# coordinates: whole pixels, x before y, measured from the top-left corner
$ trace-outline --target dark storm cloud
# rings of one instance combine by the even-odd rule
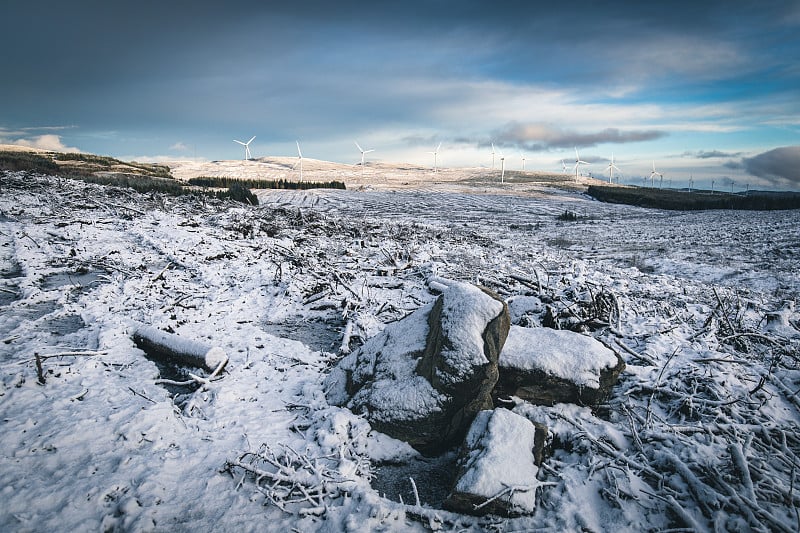
[[[494,136],[494,142],[511,144],[532,151],[542,151],[553,149],[579,147],[591,147],[605,143],[613,143],[617,144],[647,141],[661,138],[667,136],[666,132],[655,130],[642,130],[624,131],[614,128],[607,128],[600,131],[586,133],[562,129],[548,124],[525,124],[512,122],[500,129]]]
[[[746,171],[750,174],[780,185],[800,185],[800,146],[788,146],[774,149],[749,158],[744,158],[742,162]]]
[[[509,115],[483,117],[486,126],[443,119],[443,108],[468,96],[471,84],[492,83],[502,87],[551,89],[577,105],[597,103],[592,98],[611,98],[622,110],[626,105],[674,103],[676,95],[691,95],[705,106],[727,91],[754,101],[777,92],[794,95],[800,73],[787,64],[798,54],[796,7],[791,2],[730,0],[659,2],[523,2],[447,1],[443,0],[379,3],[348,0],[277,2],[185,0],[82,0],[78,2],[5,0],[0,18],[4,23],[0,36],[0,102],[4,103],[0,127],[16,130],[27,126],[77,124],[65,141],[93,143],[100,132],[120,132],[115,141],[161,137],[164,147],[189,136],[228,137],[233,130],[259,130],[258,142],[312,135],[326,142],[344,130],[369,131],[388,125],[399,132],[397,139],[441,127],[441,138],[486,138],[491,128],[508,120]],[[523,149],[542,150],[659,139],[665,135],[658,125],[636,126],[636,117],[618,123],[626,128],[583,132],[572,122],[564,121],[564,130],[541,139],[506,128],[500,133]],[[449,94],[427,89],[446,80]],[[783,74],[768,84],[755,74]],[[770,113],[787,117],[785,106]],[[481,102],[493,94],[480,94]]]
[[[402,140],[406,145],[414,147],[423,146],[436,146],[442,140],[436,135],[429,136],[415,135],[410,135],[403,138]]]
[[[687,151],[682,154],[683,157],[690,157],[702,159],[725,158],[730,158],[739,157],[743,154],[740,152],[725,152],[717,150],[713,150],[709,151],[699,150],[701,151]]]

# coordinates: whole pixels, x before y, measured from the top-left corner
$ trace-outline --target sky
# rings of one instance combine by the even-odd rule
[[[507,168],[537,170],[572,172],[578,150],[582,172],[603,178],[612,156],[622,182],[642,184],[656,168],[667,186],[707,186],[735,190],[754,188],[800,190],[800,0],[631,2],[437,1],[418,2],[298,1],[281,3],[250,1],[65,1],[4,0],[0,36],[0,142],[101,154],[142,161],[242,159],[245,149],[232,141],[257,137],[249,147],[253,156],[297,156],[296,141],[300,141],[304,157],[355,164],[362,158],[354,141],[370,152],[367,160],[432,165],[437,145],[439,166],[492,168],[492,143],[497,167],[502,153]]]

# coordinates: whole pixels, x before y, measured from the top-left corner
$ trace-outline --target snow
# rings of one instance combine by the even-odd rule
[[[455,486],[456,491],[488,499],[497,497],[509,503],[510,508],[519,513],[531,512],[535,510],[538,467],[534,463],[533,451],[536,427],[525,418],[505,409],[497,409],[493,411],[481,411],[476,417],[465,438],[465,447],[470,451],[461,468],[465,471]]]
[[[528,328],[512,325],[506,342],[500,355],[499,366],[522,370],[537,370],[581,386],[598,389],[600,385],[600,374],[602,370],[615,367],[618,363],[615,354],[596,339],[575,332],[545,328]]]
[[[456,282],[442,278],[434,278],[428,281],[443,288],[442,293],[443,302],[441,327],[443,336],[451,341],[442,347],[441,356],[447,367],[447,372],[438,371],[438,375],[447,383],[462,381],[472,373],[474,368],[489,363],[484,352],[484,341],[482,335],[489,323],[503,311],[503,304],[472,284]]]
[[[487,172],[441,173],[441,179],[410,171],[409,185],[392,191],[377,167],[366,167],[364,179],[380,182],[372,191],[262,191],[257,209],[195,198],[173,198],[20,173],[0,174],[0,531],[151,530],[169,531],[358,530],[662,530],[687,528],[686,518],[709,530],[797,530],[795,465],[800,457],[798,339],[800,212],[732,212],[672,213],[596,203],[574,192],[556,191],[530,182],[500,186]],[[575,406],[514,406],[515,414],[545,424],[560,444],[536,473],[535,514],[514,519],[480,518],[399,503],[371,488],[380,464],[414,456],[408,446],[375,432],[363,416],[327,402],[327,380],[348,322],[355,342],[385,342],[380,333],[438,298],[427,282],[433,277],[486,285],[512,303],[514,325],[536,325],[546,305],[563,317],[593,312],[593,297],[603,290],[615,294],[620,320],[590,332],[624,356],[627,367],[607,403],[595,411]],[[177,393],[157,383],[165,371],[134,345],[132,320],[224,351],[229,361],[219,380]],[[287,464],[295,478],[329,474],[321,507],[306,501],[285,504],[286,512],[270,501],[275,495],[232,462],[248,453],[266,457],[267,448]],[[410,409],[431,408],[434,398],[406,393]],[[399,337],[410,352],[420,347],[412,326]],[[587,217],[576,224],[555,221],[566,208]],[[398,365],[387,373],[407,377],[410,366]],[[755,503],[741,466],[749,466]],[[45,384],[38,383],[37,354]],[[535,282],[517,283],[512,274]]]
[[[340,364],[341,369],[353,372],[353,382],[365,384],[347,404],[355,412],[369,412],[370,418],[386,422],[418,419],[427,414],[440,410],[447,397],[435,389],[427,380],[416,373],[418,359],[426,347],[428,317],[433,306],[429,304],[391,325],[363,345],[359,352],[346,357]],[[337,392],[329,393],[329,398],[343,404],[347,399],[343,390],[339,387]],[[333,380],[344,381],[344,376],[337,373],[327,380],[333,386],[337,386]]]

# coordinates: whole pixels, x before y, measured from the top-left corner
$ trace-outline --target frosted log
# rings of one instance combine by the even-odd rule
[[[222,348],[209,345],[202,342],[184,338],[143,324],[136,324],[133,334],[133,339],[139,348],[154,357],[173,362],[181,363],[195,367],[202,368],[215,373],[220,372],[229,359]]]

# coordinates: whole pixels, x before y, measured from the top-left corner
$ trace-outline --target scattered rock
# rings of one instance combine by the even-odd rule
[[[497,409],[493,411],[482,411],[476,417],[467,434],[458,462],[458,472],[454,487],[445,502],[445,508],[456,512],[481,515],[490,513],[505,516],[516,516],[533,513],[535,509],[538,468],[535,463],[535,449],[543,443],[546,430],[538,428],[526,418],[505,409]]]
[[[491,393],[498,379],[497,361],[510,326],[507,306],[497,295],[469,284],[437,279],[431,285],[443,291],[436,301],[419,309],[404,319],[389,326],[339,363],[326,380],[329,401],[365,415],[375,429],[409,443],[424,454],[434,454],[446,449],[462,439],[474,417],[480,410],[493,408]]]
[[[596,405],[607,397],[625,366],[621,357],[593,338],[567,330],[555,330],[548,328],[527,328],[512,326],[499,361],[500,376],[494,391],[494,398],[514,396],[538,405],[553,405],[557,403],[573,403],[581,405]]]

